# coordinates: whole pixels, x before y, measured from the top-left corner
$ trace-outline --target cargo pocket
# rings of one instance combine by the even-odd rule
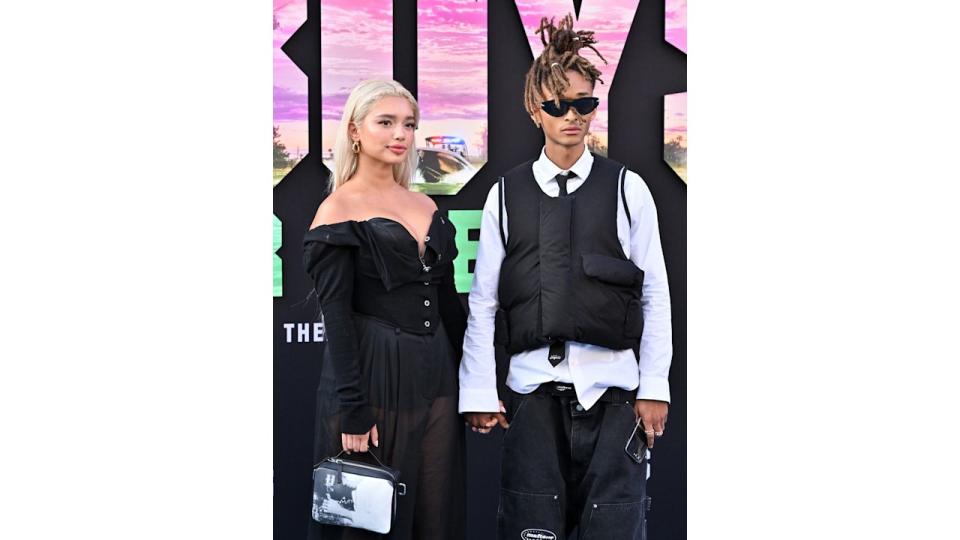
[[[621,503],[593,504],[582,535],[582,540],[603,540],[616,538],[629,539],[641,538],[644,527],[644,501]]]
[[[624,326],[624,335],[629,338],[634,338],[638,339],[642,336],[644,324],[641,303],[639,299],[633,299],[628,302]]]
[[[508,423],[512,424],[515,418],[517,412],[521,407],[523,403],[528,396],[526,395],[517,393],[509,389],[508,392],[504,397],[504,403],[506,411],[505,416]]]
[[[555,494],[533,494],[501,489],[500,494],[500,502],[498,510],[498,538],[502,539],[541,540],[557,540],[562,537],[564,529],[564,521],[561,511],[559,496]]]
[[[510,428],[506,430],[501,446],[505,448],[519,414],[523,407],[531,397],[527,395],[517,393],[509,389],[506,399],[505,404],[506,411],[505,416]]]

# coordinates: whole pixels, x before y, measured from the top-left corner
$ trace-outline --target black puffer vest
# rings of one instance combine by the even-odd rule
[[[612,160],[596,155],[588,179],[574,192],[562,197],[550,197],[542,192],[533,175],[531,161],[512,169],[500,181],[500,193],[508,216],[506,250],[500,273],[497,339],[512,354],[543,347],[557,341],[574,341],[619,350],[636,348],[643,326],[640,299],[643,272],[626,257],[617,237],[617,196],[625,168]]]

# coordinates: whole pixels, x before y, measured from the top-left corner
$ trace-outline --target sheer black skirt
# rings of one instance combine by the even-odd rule
[[[385,538],[400,540],[441,540],[464,537],[465,496],[464,427],[458,412],[457,362],[442,323],[433,335],[418,335],[405,332],[384,321],[365,316],[355,316],[356,335],[360,337],[358,353],[366,396],[375,414],[380,446],[370,448],[385,464],[400,471],[400,481],[407,485],[407,495],[399,497],[397,514],[390,535],[380,535],[366,531],[319,524],[311,520],[308,539],[351,540]],[[318,388],[314,462],[342,451],[338,404],[330,362],[324,361],[321,382]],[[373,462],[367,455],[354,453],[350,459]]]

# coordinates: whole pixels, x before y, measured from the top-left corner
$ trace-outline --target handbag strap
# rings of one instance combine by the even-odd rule
[[[373,450],[368,450],[368,454],[374,458],[378,465],[382,467],[386,467],[378,457],[371,451]],[[340,458],[346,451],[344,450],[340,450],[342,451],[335,456],[334,455],[334,459]]]

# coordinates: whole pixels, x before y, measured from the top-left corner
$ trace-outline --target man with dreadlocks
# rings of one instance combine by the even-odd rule
[[[599,102],[592,92],[601,72],[579,52],[594,48],[594,32],[574,30],[570,14],[558,23],[544,18],[538,30],[545,48],[526,74],[525,106],[533,122],[544,131],[545,145],[539,157],[508,171],[490,191],[484,209],[460,373],[460,410],[474,430],[486,434],[497,424],[508,430],[504,437],[498,532],[500,539],[563,539],[579,526],[579,539],[638,539],[644,536],[646,507],[647,448],[665,429],[669,397],[668,373],[672,355],[669,294],[654,202],[642,178],[618,163],[587,151],[584,141]],[[495,343],[509,354],[505,385],[498,390]]]

